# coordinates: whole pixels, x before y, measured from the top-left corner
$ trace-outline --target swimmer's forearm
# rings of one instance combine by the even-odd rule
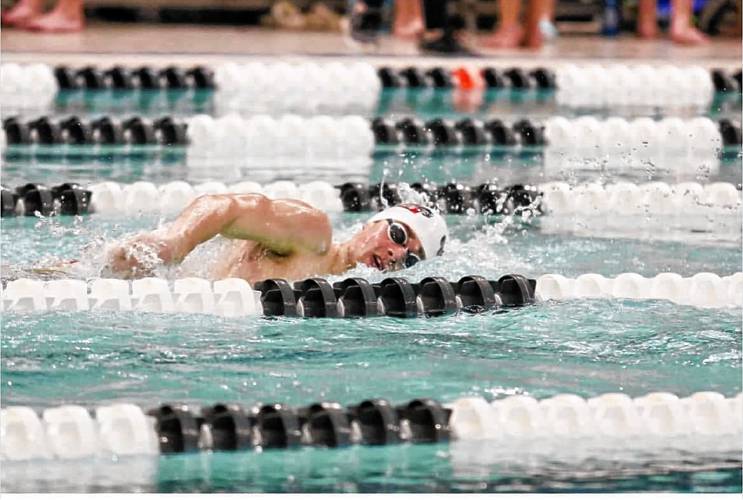
[[[111,250],[108,259],[110,268],[116,272],[137,275],[143,272],[150,272],[142,258],[144,249],[155,252],[157,257],[165,264],[182,261],[197,245],[210,239],[218,234],[236,218],[238,213],[233,198],[226,196],[202,196],[192,202],[169,227],[139,235],[123,245],[119,245]],[[140,251],[134,251],[139,247]]]
[[[236,207],[233,199],[225,196],[201,196],[192,202],[167,229],[164,238],[165,242],[160,257],[166,263],[183,260],[195,247],[221,233],[236,217]]]

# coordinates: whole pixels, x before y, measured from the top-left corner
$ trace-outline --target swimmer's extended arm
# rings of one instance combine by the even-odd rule
[[[166,236],[173,246],[172,260],[180,261],[198,245],[219,234],[229,238],[249,240],[259,242],[266,248],[280,255],[287,255],[297,251],[303,251],[320,254],[324,253],[330,248],[332,233],[332,229],[327,214],[300,201],[287,199],[271,200],[260,194],[241,194],[239,195],[211,195],[201,196],[191,203],[171,225],[166,232]]]
[[[236,195],[204,195],[193,201],[166,230],[160,232],[156,238],[160,240],[158,255],[165,263],[182,260],[197,246],[219,234],[229,238],[255,241],[279,255],[288,255],[297,251],[303,251],[320,254],[325,253],[330,247],[333,232],[327,214],[300,201],[287,199],[271,200],[260,194],[240,194]]]

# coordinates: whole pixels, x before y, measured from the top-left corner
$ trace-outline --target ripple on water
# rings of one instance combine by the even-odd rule
[[[427,395],[447,400],[466,395],[491,396],[509,391],[544,397],[565,391],[588,396],[620,390],[634,396],[660,389],[684,395],[700,390],[716,390],[731,395],[741,390],[741,328],[736,313],[680,306],[661,301],[624,301],[578,300],[562,303],[550,302],[497,314],[464,315],[447,318],[402,320],[387,318],[353,321],[325,319],[233,319],[196,315],[163,315],[139,313],[50,313],[30,315],[6,314],[3,319],[3,374],[3,401],[13,404],[67,402],[92,403],[124,397],[143,402],[158,402],[162,397],[204,401],[226,399],[245,401],[274,400],[303,404],[324,396],[346,402],[381,395],[397,401]]]
[[[511,271],[533,276],[545,273],[558,273],[570,276],[590,272],[611,276],[630,271],[649,276],[662,272],[675,272],[685,275],[706,272],[729,274],[740,271],[741,245],[718,245],[625,238],[618,239],[542,233],[538,224],[502,223],[498,225],[486,224],[481,216],[449,216],[452,239],[445,255],[396,274],[417,280],[426,276],[439,275],[454,279],[469,274],[479,274],[494,278]],[[56,218],[39,222],[29,218],[1,219],[0,256],[4,265],[3,276],[19,275],[29,268],[52,266],[61,259],[75,258],[81,261],[70,270],[75,277],[99,276],[104,266],[105,247],[125,235],[155,228],[165,220],[154,216],[110,219],[93,216],[84,219]],[[210,268],[202,263],[217,260],[227,242],[220,237],[201,246],[178,268],[160,268],[155,271],[162,277],[209,276]],[[366,216],[354,214],[343,214],[332,217],[336,241],[343,241],[359,229]],[[378,281],[384,276],[379,271],[361,266],[347,273]],[[41,225],[36,230],[29,230],[33,225]]]
[[[702,310],[661,301],[577,300],[561,303],[549,302],[500,314],[405,320],[386,318],[358,321],[240,318],[132,313],[51,313],[31,315],[2,314],[2,405],[25,404],[42,407],[65,403],[93,405],[123,400],[149,406],[165,400],[201,403],[220,401],[306,403],[326,399],[349,403],[377,395],[398,402],[427,395],[446,402],[464,396],[500,397],[517,393],[542,398],[565,392],[588,396],[617,391],[636,396],[653,391],[668,391],[684,396],[700,390],[715,390],[729,396],[741,391],[740,310]],[[150,491],[673,491],[740,491],[740,457],[662,454],[656,461],[639,452],[613,462],[600,453],[559,464],[550,456],[531,462],[515,457],[488,463],[484,451],[423,446],[345,451],[309,450],[307,455],[279,453],[165,457],[140,469],[133,463],[123,468],[88,467],[105,478],[37,468],[42,478],[32,479],[27,471],[3,472],[3,489],[93,490]],[[415,280],[437,274],[453,280],[470,273],[494,278],[511,271],[533,276],[549,272],[572,276],[590,271],[612,276],[628,270],[648,275],[669,271],[687,275],[705,271],[727,274],[740,270],[741,246],[546,234],[537,225],[484,225],[480,217],[449,217],[453,239],[446,255],[396,274]],[[104,245],[121,236],[159,225],[157,216],[107,220],[95,216],[84,219],[2,219],[0,237],[4,279],[32,266],[46,266],[61,258],[81,258],[75,276],[88,277],[100,274]],[[178,269],[158,269],[159,276],[170,278],[186,275],[209,276],[202,262],[216,258],[224,241],[205,244]],[[332,218],[338,240],[358,229],[365,217],[347,214]],[[388,276],[366,267],[347,272],[376,282]]]

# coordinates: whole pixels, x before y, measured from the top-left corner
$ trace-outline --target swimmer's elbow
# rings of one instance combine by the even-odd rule
[[[237,196],[228,194],[205,194],[198,197],[194,200],[189,208],[203,216],[208,216],[217,217],[229,221],[233,220],[237,217],[244,214],[247,208],[251,208],[255,211],[265,210],[271,200],[260,194],[242,195]]]
[[[192,211],[196,211],[205,214],[209,213],[226,212],[233,209],[234,202],[231,197],[219,194],[203,194],[198,196],[192,201],[187,210]]]
[[[317,210],[318,213],[316,219],[314,233],[316,237],[312,243],[312,250],[319,254],[324,254],[329,251],[332,241],[332,226],[329,217],[324,212]]]

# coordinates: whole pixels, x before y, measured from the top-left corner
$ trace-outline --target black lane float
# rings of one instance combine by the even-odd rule
[[[433,183],[417,182],[404,188],[425,196],[420,202],[448,214],[466,214],[472,212],[490,214],[514,214],[528,209],[534,214],[542,214],[541,201],[541,193],[536,186],[518,184],[503,186],[493,183],[485,183],[473,186],[469,186],[458,183],[450,183],[440,186]],[[346,183],[339,186],[344,212],[361,212],[381,210],[388,206],[402,203],[404,196],[402,186],[394,183],[383,183],[368,185],[361,183]]]
[[[428,277],[415,284],[402,277],[391,277],[373,284],[362,278],[349,278],[332,284],[323,278],[312,278],[292,283],[282,279],[270,279],[254,283],[253,288],[261,293],[261,302],[264,316],[331,318],[364,318],[386,316],[398,318],[433,317],[459,313],[477,313],[535,304],[536,281],[517,274],[508,274],[495,281],[476,275],[466,276],[453,283],[441,277]]]
[[[40,215],[44,216],[59,215],[83,215],[89,213],[92,196],[92,192],[75,183],[64,183],[50,188],[42,184],[36,183],[30,183],[17,187],[14,191],[0,186],[2,217],[7,217],[17,215],[33,216]]]
[[[158,145],[163,146],[185,146],[187,142],[186,130],[187,126],[185,120],[164,116],[153,120],[145,117],[135,116],[127,118],[104,116],[93,119],[82,119],[74,115],[57,119],[44,116],[27,121],[17,117],[8,117],[3,122],[7,145],[30,145],[56,146],[63,145],[88,146],[96,145],[115,146],[131,145],[136,146]]]
[[[184,67],[170,66],[158,69],[147,66],[131,68],[120,66],[114,66],[103,69],[93,66],[88,66],[73,68],[63,65],[55,66],[54,73],[59,89],[66,90],[132,90],[136,89],[149,90],[157,90],[168,89],[172,90],[195,89],[215,89],[214,74],[211,69],[203,66]]]

